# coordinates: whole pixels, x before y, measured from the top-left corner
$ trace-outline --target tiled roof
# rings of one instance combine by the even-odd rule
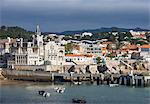
[[[0,44],[3,44],[8,42],[8,39],[0,39]],[[17,42],[16,41],[16,39],[11,39],[10,44]]]
[[[86,54],[67,54],[64,56],[71,57],[92,57],[94,55]]]
[[[112,44],[112,42],[102,42],[102,44]]]
[[[139,48],[150,48],[150,45],[141,45],[143,46],[139,46]]]
[[[126,45],[128,46],[123,46],[122,49],[125,50],[130,49],[128,50],[132,49],[136,49],[139,48],[135,45]]]

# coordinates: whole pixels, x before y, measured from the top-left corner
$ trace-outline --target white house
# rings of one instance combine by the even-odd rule
[[[150,45],[141,45],[143,46],[139,46],[139,51],[141,56],[144,56],[142,57],[148,61],[150,61]]]
[[[65,57],[66,62],[73,62],[78,65],[85,65],[96,64],[96,60],[94,56],[89,54],[66,54]]]
[[[83,34],[82,32],[82,37],[87,36],[92,36],[93,34],[89,32],[84,32]]]

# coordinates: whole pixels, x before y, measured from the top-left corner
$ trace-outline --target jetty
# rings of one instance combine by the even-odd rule
[[[133,75],[127,74],[104,74],[100,73],[96,74],[84,73],[86,74],[69,73],[55,73],[43,71],[38,71],[20,70],[16,70],[4,69],[6,70],[2,70],[2,74],[5,78],[13,80],[21,80],[38,81],[57,82],[72,82],[76,81],[77,82],[88,81],[92,83],[96,82],[98,84],[96,85],[104,84],[108,84],[106,85],[112,84],[116,84],[130,86],[142,86],[140,87],[150,86],[150,75],[132,74]]]

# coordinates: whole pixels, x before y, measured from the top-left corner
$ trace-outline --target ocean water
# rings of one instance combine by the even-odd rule
[[[149,87],[143,88],[138,88],[121,86],[117,87],[110,87],[106,85],[92,85],[88,84],[78,85],[74,85],[69,83],[61,84],[43,83],[39,83],[23,82],[25,83],[17,84],[13,84],[9,85],[9,84],[0,86],[0,104],[72,104],[72,98],[82,98],[86,99],[87,103],[88,104],[150,104],[150,89]],[[40,90],[44,90],[51,93],[51,96],[46,98],[39,95],[38,96],[38,91]],[[64,93],[62,94],[55,92],[54,89],[56,87],[65,87],[66,89]]]

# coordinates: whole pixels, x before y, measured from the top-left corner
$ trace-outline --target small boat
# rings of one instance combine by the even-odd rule
[[[118,87],[120,85],[118,84],[109,84],[110,87]]]
[[[72,82],[76,85],[79,83],[77,82]]]
[[[86,104],[86,100],[82,99],[72,99],[72,103],[77,103],[82,104]]]
[[[40,93],[38,94],[44,97],[49,97],[50,95],[50,93],[42,90],[37,92]]]
[[[66,88],[59,88],[55,91],[59,93],[64,93],[65,89]]]
[[[50,93],[46,92],[43,94],[43,97],[49,97],[50,95]]]
[[[59,88],[60,87],[55,87],[54,90],[58,90]]]
[[[76,85],[81,85],[83,83],[81,82],[72,82]]]
[[[46,92],[42,90],[37,92],[40,94],[38,95],[42,95]]]
[[[81,85],[82,83],[83,82],[78,82],[78,85]]]

